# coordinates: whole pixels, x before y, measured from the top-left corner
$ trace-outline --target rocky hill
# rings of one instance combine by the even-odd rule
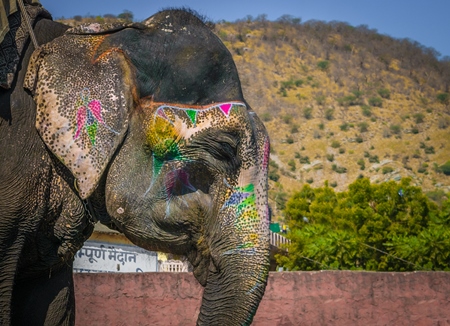
[[[413,178],[413,183],[427,191],[438,201],[450,188],[450,176],[445,175],[440,167],[450,160],[450,59],[437,60],[438,55],[434,50],[407,39],[394,39],[363,26],[354,27],[345,23],[313,21],[302,23],[297,19],[287,15],[274,22],[267,21],[263,14],[257,18],[233,22],[220,22],[215,25],[215,31],[231,52],[237,65],[246,99],[264,122],[271,136],[270,199],[275,218],[281,217],[281,209],[289,194],[308,182],[313,186],[323,186],[325,182],[342,192],[357,178],[364,176],[376,183],[408,177]],[[109,21],[115,17],[91,17],[91,21]],[[69,23],[73,25],[87,21],[75,16]]]
[[[364,176],[376,183],[408,177],[417,185],[439,197],[450,190],[450,177],[442,173],[440,167],[450,160],[450,60],[438,60],[436,52],[410,40],[400,40],[379,34],[365,26],[353,27],[345,23],[312,21],[304,23],[287,16],[276,22],[265,21],[263,16],[255,20],[216,24],[216,32],[233,54],[240,76],[246,99],[263,120],[270,134],[272,147],[270,174],[271,200],[275,215],[289,193],[308,183],[314,186],[323,186],[325,182],[341,191],[357,178]]]

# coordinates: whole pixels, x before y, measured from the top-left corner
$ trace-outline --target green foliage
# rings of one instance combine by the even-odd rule
[[[125,20],[127,22],[132,22],[134,17],[133,13],[132,12],[128,10],[124,10],[124,12],[118,15],[118,18]]]
[[[440,171],[446,175],[450,175],[450,161],[447,161],[447,162],[440,166],[439,169]]]
[[[325,110],[325,118],[330,121],[334,119],[334,109],[330,108],[329,108]]]
[[[331,144],[331,147],[334,148],[339,148],[341,145],[339,141],[337,140],[333,140]]]
[[[330,62],[326,60],[322,60],[317,63],[318,68],[323,71],[327,71],[329,69],[330,63]]]
[[[316,96],[315,99],[317,104],[320,105],[324,105],[326,102],[326,97],[323,95],[318,95],[320,96]]]
[[[402,129],[400,125],[391,125],[390,127],[390,131],[394,134],[399,134],[401,133],[401,129]]]
[[[359,90],[353,90],[351,91],[354,96],[359,99],[360,98],[364,95],[364,92]]]
[[[446,199],[440,208],[423,194],[420,188],[411,185],[411,179],[403,179],[398,183],[392,181],[379,184],[371,184],[367,178],[361,178],[351,184],[347,192],[337,193],[327,185],[314,189],[306,185],[286,202],[285,216],[289,223],[290,232],[287,236],[291,241],[288,255],[277,255],[278,264],[290,270],[316,270],[329,269],[385,271],[436,270],[450,270],[450,200]]]
[[[424,121],[424,114],[422,113],[417,113],[413,115],[414,118],[416,123],[419,124],[419,123],[423,123]]]
[[[349,124],[345,122],[344,124],[343,122],[343,124],[339,126],[341,131],[348,131],[349,129]]]
[[[274,168],[277,169],[279,168],[278,164],[273,160],[270,159],[269,164],[269,166]]]
[[[361,106],[362,114],[367,117],[371,117],[372,113],[372,111],[371,107],[366,105],[363,105]]]
[[[287,115],[283,115],[282,118],[283,122],[287,124],[290,124],[292,122],[293,116],[290,114],[285,114]]]
[[[383,88],[378,90],[378,94],[383,98],[385,99],[389,99],[390,97],[390,90],[385,88]]]
[[[308,107],[303,109],[303,115],[307,120],[308,118],[308,120],[312,118],[312,111],[313,111],[312,107]]]
[[[382,107],[382,99],[378,97],[372,97],[368,99],[369,105],[375,107]]]
[[[276,182],[279,180],[280,176],[278,172],[279,167],[278,165],[275,161],[271,160],[269,162],[269,171],[268,175],[269,179]]]
[[[434,154],[435,152],[435,150],[433,146],[425,146],[424,151],[427,154]]]
[[[310,160],[308,156],[300,156],[299,159],[300,163],[305,164],[310,164]]]
[[[291,171],[295,171],[296,169],[296,164],[294,160],[292,159],[288,161],[288,165],[289,165]]]
[[[335,164],[332,164],[332,170],[337,173],[342,174],[347,172],[347,168],[339,166]]]
[[[360,104],[360,99],[354,95],[349,95],[337,99],[337,102],[342,106],[352,106]]]
[[[359,159],[357,162],[357,163],[360,167],[360,170],[364,170],[365,168],[365,163],[364,159]]]
[[[279,180],[280,176],[277,171],[278,170],[273,169],[269,169],[268,178],[273,181],[277,182]]]
[[[383,174],[387,174],[392,172],[395,170],[391,167],[389,166],[385,166],[382,168],[382,172]]]
[[[439,93],[437,96],[437,100],[442,104],[447,105],[450,103],[450,94],[448,93]]]
[[[366,122],[360,122],[358,125],[358,126],[360,130],[360,132],[367,132],[368,130],[368,123]]]
[[[440,206],[442,206],[443,201],[448,199],[448,198],[445,192],[441,189],[437,189],[433,191],[426,192],[427,197],[436,203]]]

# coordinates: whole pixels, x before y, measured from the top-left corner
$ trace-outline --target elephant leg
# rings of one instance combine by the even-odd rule
[[[1,257],[0,262],[0,325],[9,325],[11,322],[11,305],[13,289],[15,274],[18,262],[19,255],[16,253],[21,251],[19,250],[17,251],[13,251],[9,252]]]
[[[18,325],[28,326],[35,325],[46,325],[50,326],[63,325],[74,325],[75,321],[75,305],[74,290],[72,270],[72,263],[66,265],[58,271],[51,271],[51,274],[42,276],[38,278],[22,280],[16,282],[13,293],[12,308],[12,325]]]

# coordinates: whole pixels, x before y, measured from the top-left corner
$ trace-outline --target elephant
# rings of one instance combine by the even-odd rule
[[[27,44],[22,55],[11,88],[0,92],[0,325],[74,325],[75,307],[72,267],[74,255],[92,233],[94,223],[100,222],[121,232],[135,244],[145,249],[185,255],[193,266],[193,273],[204,289],[197,325],[250,325],[265,290],[269,267],[269,220],[267,175],[270,147],[269,138],[264,126],[244,98],[237,70],[231,54],[205,21],[194,12],[186,9],[162,10],[141,23],[89,24],[71,28],[47,18],[38,19],[33,28],[40,48]]]

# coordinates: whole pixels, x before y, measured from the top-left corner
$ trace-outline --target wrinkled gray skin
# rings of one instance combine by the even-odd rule
[[[72,274],[73,256],[92,232],[93,225],[83,205],[83,198],[90,202],[97,217],[102,223],[121,231],[132,241],[143,248],[186,255],[194,267],[194,276],[205,287],[198,325],[250,325],[263,294],[268,276],[269,257],[267,187],[268,138],[265,129],[243,98],[237,73],[230,54],[214,34],[196,17],[182,10],[159,12],[142,26],[129,26],[101,32],[66,34],[59,45],[46,46],[39,56],[34,57],[26,83],[29,90],[23,88],[25,72],[33,49],[29,47],[23,57],[18,75],[11,91],[0,91],[0,325],[72,325],[74,321],[74,300]],[[46,96],[58,94],[57,106],[73,97],[73,103],[56,112],[69,112],[67,116],[81,118],[76,98],[88,88],[90,97],[102,100],[102,115],[95,144],[83,128],[77,136],[77,122],[71,123],[70,136],[55,136],[49,131],[55,124],[55,113],[47,114],[52,107]],[[42,19],[35,27],[38,43],[43,44],[64,33],[66,26]],[[88,83],[90,74],[100,76],[105,71],[111,71],[112,86],[109,80],[105,84],[118,92],[118,96],[102,94],[102,80],[98,86]],[[110,156],[91,159],[89,155],[99,148],[109,150]],[[78,44],[95,45],[95,50],[75,54]],[[117,65],[93,74],[102,57],[106,63]],[[80,148],[88,153],[75,163],[70,154]],[[116,105],[118,114],[107,111]],[[85,171],[94,171],[92,175],[83,178]],[[76,94],[61,95],[68,89]],[[70,139],[70,146],[62,140]]]

